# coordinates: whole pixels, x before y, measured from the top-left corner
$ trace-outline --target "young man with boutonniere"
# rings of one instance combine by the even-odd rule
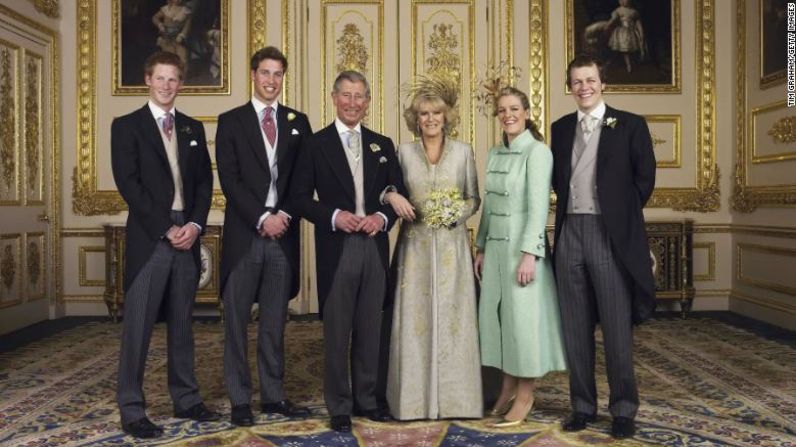
[[[362,73],[344,70],[335,80],[332,95],[337,116],[334,122],[305,141],[297,166],[292,187],[297,211],[314,224],[319,307],[323,322],[325,360],[324,383],[324,398],[331,420],[331,429],[340,432],[351,432],[351,414],[364,416],[375,421],[389,421],[390,417],[386,409],[378,405],[376,388],[378,372],[382,306],[385,298],[389,247],[388,232],[398,218],[392,208],[380,202],[380,194],[390,184],[405,194],[401,172],[392,140],[371,130],[361,124],[371,99],[369,83]]]
[[[630,438],[636,433],[634,421],[639,404],[632,359],[633,327],[649,318],[655,309],[654,280],[642,209],[654,190],[656,165],[649,129],[643,117],[606,106],[602,96],[605,86],[605,76],[601,62],[590,55],[580,55],[570,62],[567,72],[567,83],[578,110],[561,118],[552,125],[551,149],[554,155],[553,187],[557,195],[554,254],[563,335],[569,372],[572,413],[562,426],[565,431],[582,431],[597,415],[597,397],[594,373],[595,345],[595,328],[598,321],[602,330],[610,394],[608,408],[613,420],[611,433],[614,438]]]
[[[118,190],[128,206],[124,277],[124,309],[117,389],[117,396],[123,431],[137,438],[159,437],[163,431],[146,417],[143,389],[144,368],[153,327],[160,313],[165,315],[168,329],[168,385],[174,408],[174,416],[203,422],[219,420],[219,415],[205,407],[200,396],[194,372],[194,342],[192,328],[193,305],[200,272],[200,235],[205,227],[211,202],[213,177],[202,123],[175,110],[175,101],[183,81],[184,63],[175,53],[159,52],[150,56],[145,63],[145,82],[149,90],[149,102],[139,110],[113,120],[111,131],[112,171]]]
[[[260,393],[260,410],[264,413],[277,413],[287,417],[304,417],[310,414],[307,408],[293,404],[284,393],[284,332],[288,303],[298,292],[300,220],[292,205],[292,192],[289,187],[295,164],[303,139],[312,134],[307,115],[279,103],[283,81],[288,65],[286,57],[277,48],[269,46],[258,50],[250,59],[250,74],[254,92],[250,101],[219,116],[216,137],[216,156],[219,178],[226,200],[221,265],[221,286],[225,317],[224,374],[231,406],[231,423],[240,426],[252,426],[255,420],[251,407],[253,386],[248,364],[247,329],[253,303],[259,303],[257,358]]]

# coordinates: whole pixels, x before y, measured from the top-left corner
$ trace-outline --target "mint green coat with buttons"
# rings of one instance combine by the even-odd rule
[[[493,148],[488,152],[483,208],[476,243],[479,250],[484,252],[484,259],[479,307],[479,324],[482,364],[498,368],[511,375],[524,378],[540,377],[551,371],[566,369],[561,334],[559,308],[551,261],[545,254],[545,230],[548,214],[553,158],[549,147],[536,140],[527,130],[512,141],[508,148],[502,145]],[[519,285],[516,274],[523,252],[537,256],[535,279],[524,287]]]

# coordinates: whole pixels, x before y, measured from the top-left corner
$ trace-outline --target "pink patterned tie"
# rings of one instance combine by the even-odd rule
[[[163,120],[163,129],[164,133],[169,141],[171,141],[172,134],[174,125],[174,118],[171,113],[167,113]]]
[[[273,108],[269,106],[265,108],[265,113],[261,125],[270,145],[273,147],[275,143],[276,137],[276,130],[274,120],[272,116]]]

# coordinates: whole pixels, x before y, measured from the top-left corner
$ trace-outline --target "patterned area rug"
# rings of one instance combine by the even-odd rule
[[[174,419],[166,385],[165,327],[158,325],[153,338],[146,371],[146,391],[149,417],[166,428],[166,436],[153,442],[137,442],[120,432],[114,395],[120,325],[108,323],[90,323],[0,356],[0,446],[118,446],[122,445],[213,446],[539,446],[630,445],[697,446],[796,446],[796,350],[711,319],[651,321],[637,331],[635,351],[636,370],[642,403],[637,420],[639,430],[635,439],[616,443],[609,437],[610,421],[604,401],[598,421],[580,434],[563,433],[558,425],[568,412],[566,374],[552,374],[542,381],[537,392],[537,405],[528,421],[516,429],[489,429],[489,420],[441,421],[381,424],[355,418],[353,434],[342,435],[329,431],[321,396],[322,358],[321,325],[317,322],[290,322],[286,337],[287,393],[293,401],[311,405],[313,418],[295,421],[260,414],[254,428],[233,428],[228,422],[202,423]],[[195,327],[198,377],[205,402],[229,415],[222,377],[223,328],[216,323],[197,323]],[[603,362],[598,360],[599,395],[607,396]],[[254,347],[256,334],[250,330],[250,348]]]

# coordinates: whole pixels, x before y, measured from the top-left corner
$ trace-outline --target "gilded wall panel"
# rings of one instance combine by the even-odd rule
[[[105,245],[100,246],[80,246],[78,253],[78,284],[82,287],[105,287],[104,270],[101,276],[93,275],[89,275],[89,270],[97,270],[97,266],[104,266],[105,256]]]
[[[24,172],[24,179],[25,200],[27,205],[44,205],[44,185],[43,174],[44,170],[43,147],[42,111],[42,95],[43,75],[42,68],[43,60],[41,56],[26,50],[23,68],[25,74],[24,79],[25,85],[23,89],[24,95],[23,101],[24,105],[24,154],[23,158],[25,167]]]
[[[748,243],[738,243],[736,247],[736,279],[742,284],[792,296],[796,296],[796,276],[792,275],[793,266],[796,261],[796,249]]]
[[[22,286],[23,265],[22,246],[22,238],[21,234],[4,234],[0,236],[0,308],[16,305],[23,301]]]
[[[750,111],[749,120],[749,130],[750,134],[749,143],[751,147],[751,164],[772,163],[796,160],[796,115],[786,105],[784,100],[772,104],[754,108]],[[788,170],[782,181],[788,182],[793,180],[793,169],[796,165],[789,163],[782,171]],[[765,175],[769,181],[772,174],[776,174],[776,170],[770,168],[765,170]],[[751,171],[757,167],[751,166],[750,171],[750,178],[755,175]]]
[[[650,129],[656,160],[658,168],[682,168],[681,115],[666,114],[658,115],[644,115]]]
[[[693,244],[694,256],[694,281],[716,281],[716,242],[696,242]]]
[[[761,207],[788,208],[796,207],[796,184],[793,174],[793,161],[796,157],[796,139],[794,131],[796,116],[788,111],[783,102],[784,90],[764,89],[781,83],[782,77],[767,77],[763,75],[762,20],[762,0],[737,0],[736,26],[738,35],[736,47],[737,60],[736,75],[736,120],[737,128],[734,184],[731,205],[735,211],[750,213]]]
[[[378,132],[382,132],[384,127],[384,50],[383,46],[384,32],[384,6],[382,0],[363,0],[355,1],[323,0],[321,7],[322,65],[321,108],[324,112],[322,122],[327,124],[336,116],[330,99],[331,85],[338,74],[345,70],[357,70],[367,77],[371,88],[371,100],[368,113],[363,121],[366,126]]]
[[[11,42],[0,39],[0,205],[21,205],[21,195],[20,155],[19,112],[19,85],[20,79],[18,63],[20,56],[20,48]]]
[[[26,300],[31,301],[46,298],[46,286],[49,280],[46,260],[47,254],[45,239],[45,234],[42,232],[28,232],[25,238],[25,260],[23,280],[25,291]]]
[[[450,1],[412,0],[412,77],[422,75],[446,80],[458,86],[460,92],[471,92],[475,90],[475,53],[474,46],[475,32],[474,1]],[[475,142],[475,106],[472,95],[460,94],[458,105],[459,109],[460,123],[453,136],[467,142]]]

